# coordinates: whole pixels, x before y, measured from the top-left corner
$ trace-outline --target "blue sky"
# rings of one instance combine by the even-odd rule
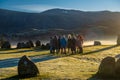
[[[39,12],[54,8],[70,9],[80,10],[85,11],[99,11],[106,10],[115,11],[119,11],[120,13],[120,0],[0,0],[0,8],[5,9],[20,11],[31,12]]]

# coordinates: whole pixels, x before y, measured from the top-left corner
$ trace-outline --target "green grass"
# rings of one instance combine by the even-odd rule
[[[92,46],[84,47],[84,52],[83,54],[79,54],[67,56],[61,57],[54,59],[46,61],[41,62],[37,62],[36,64],[39,69],[40,73],[40,76],[31,78],[23,79],[21,80],[31,80],[48,79],[53,79],[51,80],[60,79],[91,79],[91,78],[97,71],[100,63],[103,58],[107,56],[111,56],[113,57],[119,54],[120,52],[120,46],[115,46],[110,45],[106,46]],[[14,50],[9,50],[3,51],[5,50],[0,51],[0,60],[11,58],[18,58],[24,55],[30,56],[34,56],[39,55],[49,54],[49,51],[41,51],[38,49],[12,49]],[[0,68],[1,73],[0,76],[3,80],[3,78],[7,78],[9,79],[13,76],[17,75],[17,67],[12,67],[10,68]],[[61,56],[61,54],[57,55],[55,56]],[[13,77],[14,79],[17,77]]]
[[[24,49],[16,49],[4,50],[0,50],[0,60],[11,58],[18,58],[24,56],[22,55],[26,55],[30,57],[30,56],[34,56],[47,54],[50,52],[47,50],[42,51],[38,49],[30,48],[31,49],[27,48],[26,48]]]

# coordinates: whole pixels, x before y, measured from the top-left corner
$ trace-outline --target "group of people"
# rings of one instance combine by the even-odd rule
[[[58,36],[50,37],[50,53],[57,53],[66,54],[68,50],[68,53],[73,53],[71,54],[79,53],[83,53],[83,36],[81,35],[80,34],[75,36],[76,35],[72,35],[70,33],[66,39],[65,35],[62,36]]]

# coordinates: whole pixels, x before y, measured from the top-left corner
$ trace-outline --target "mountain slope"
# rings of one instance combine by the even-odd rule
[[[95,12],[86,12],[75,10],[71,10],[57,9],[53,9],[45,11],[41,13],[29,13],[13,11],[5,10],[0,9],[0,32],[3,33],[15,33],[29,31],[35,29],[41,30],[42,29],[48,30],[51,29],[56,29],[77,30],[84,30],[93,28],[98,27],[98,29],[101,28],[107,33],[118,33],[120,29],[119,27],[120,25],[120,13],[118,12],[103,11]]]

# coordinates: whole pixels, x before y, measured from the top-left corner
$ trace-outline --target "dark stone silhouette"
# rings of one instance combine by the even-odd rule
[[[117,45],[120,45],[120,35],[118,35],[117,40]]]
[[[34,45],[32,41],[30,39],[27,43],[26,41],[26,48],[30,48],[34,47]]]
[[[17,43],[17,47],[15,48],[20,48],[20,43]]]
[[[18,42],[17,47],[18,49],[23,48],[30,48],[34,47],[34,45],[32,41],[30,39],[28,42],[24,43],[25,42],[19,43]]]
[[[46,47],[43,43],[41,46],[41,49],[46,49]]]
[[[101,45],[101,42],[99,41],[94,41],[94,46]]]
[[[115,70],[116,74],[119,75],[120,75],[120,58],[119,58],[116,63]]]
[[[18,64],[18,75],[21,77],[33,77],[38,75],[39,73],[39,71],[37,67],[27,56],[23,56],[20,60]]]
[[[1,46],[2,49],[10,49],[11,47],[11,45],[9,41],[4,41],[2,45]]]
[[[46,45],[46,49],[49,49],[50,48],[50,44],[48,42]]]
[[[36,47],[40,47],[41,45],[41,41],[37,40],[35,43]]]
[[[22,48],[26,48],[26,44],[22,42],[23,43],[18,43],[17,46],[18,49]]]
[[[48,42],[46,45],[44,44],[41,45],[41,49],[46,50],[48,50],[50,48],[50,44]]]
[[[111,57],[107,57],[103,59],[99,67],[99,69],[97,74],[101,77],[111,77],[115,76],[115,58]]]

